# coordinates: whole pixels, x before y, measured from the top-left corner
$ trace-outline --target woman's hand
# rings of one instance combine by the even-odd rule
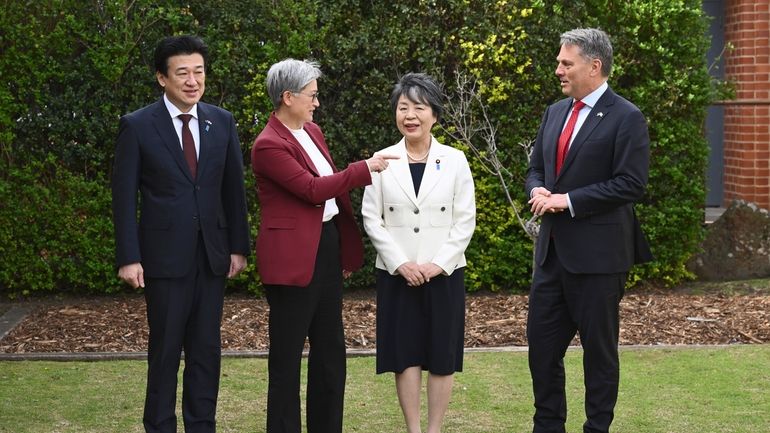
[[[434,263],[426,263],[419,265],[419,269],[426,283],[432,278],[439,275],[443,273],[443,269]]]
[[[399,274],[406,280],[408,286],[418,286],[424,284],[426,281],[420,269],[420,265],[418,265],[414,262],[406,262],[398,267],[395,271]]]
[[[407,262],[398,267],[396,270],[401,276],[405,278],[409,286],[418,286],[429,282],[431,278],[435,277],[443,273],[443,269],[434,263],[417,264],[413,262]]]
[[[387,168],[388,164],[388,160],[395,159],[399,159],[399,156],[395,155],[375,153],[372,157],[366,160],[370,172],[381,172]]]

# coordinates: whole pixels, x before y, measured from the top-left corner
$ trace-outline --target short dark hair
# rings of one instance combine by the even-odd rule
[[[154,61],[155,71],[167,77],[168,73],[168,59],[173,56],[178,55],[187,55],[197,53],[203,57],[204,63],[204,67],[207,63],[208,55],[208,47],[200,37],[188,35],[176,36],[167,37],[161,40],[156,47],[154,54]]]
[[[403,96],[415,103],[429,104],[435,116],[438,122],[441,120],[441,116],[443,112],[443,92],[440,85],[429,75],[422,73],[406,73],[394,87],[390,98],[391,112],[394,113],[397,109],[399,97]]]

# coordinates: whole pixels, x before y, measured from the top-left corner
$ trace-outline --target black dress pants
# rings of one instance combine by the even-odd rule
[[[145,295],[149,329],[148,367],[147,386],[143,420],[146,433],[177,433],[177,419],[175,414],[177,378],[182,349],[185,357],[183,379],[182,413],[186,433],[215,433],[215,417],[220,375],[221,341],[220,329],[223,305],[225,278],[213,274],[207,259],[203,240],[199,237],[197,245],[196,262],[188,274],[181,278],[146,278]]]
[[[533,383],[535,409],[533,433],[564,433],[567,410],[565,387],[565,373],[563,359],[570,342],[578,331],[583,348],[583,363],[585,379],[585,410],[587,419],[582,430],[586,433],[607,433],[614,416],[614,407],[618,396],[619,373],[618,345],[619,331],[619,303],[622,297],[627,274],[572,274],[565,270],[552,246],[542,267],[536,265],[530,294],[527,333],[529,348],[529,365]]]
[[[302,353],[307,337],[310,347],[308,363],[307,406],[307,433],[341,433],[346,369],[346,357],[342,315],[342,271],[340,263],[339,235],[333,222],[326,222],[323,226],[312,282],[306,287],[265,285],[267,299],[270,307],[269,320],[269,335],[267,429],[268,433],[301,433],[300,396],[300,374]]]

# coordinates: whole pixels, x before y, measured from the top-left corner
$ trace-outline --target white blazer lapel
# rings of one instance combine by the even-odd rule
[[[432,136],[432,141],[431,146],[422,180],[419,189],[420,193],[416,202],[421,203],[425,198],[429,196],[432,189],[438,184],[449,165],[448,156],[445,151],[445,147],[439,143]]]
[[[384,174],[390,171],[399,186],[412,203],[416,205],[418,202],[416,197],[407,155],[404,138],[400,142],[395,145],[395,152],[399,157],[399,159],[391,160]]]

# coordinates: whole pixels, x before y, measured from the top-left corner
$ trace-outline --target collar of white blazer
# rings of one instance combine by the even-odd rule
[[[449,151],[451,148],[439,143],[433,136],[431,146],[427,160],[425,169],[420,187],[420,195],[418,198],[415,194],[406,149],[405,138],[398,142],[391,151],[382,151],[385,152],[394,153],[401,158],[391,161],[388,169],[382,174],[388,174],[394,177],[403,191],[416,207],[430,194],[430,193],[437,184],[439,184],[443,174],[452,166]]]

